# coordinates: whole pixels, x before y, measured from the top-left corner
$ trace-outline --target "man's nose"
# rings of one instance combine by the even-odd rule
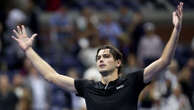
[[[104,61],[101,59],[100,62],[101,63]]]
[[[100,63],[103,62],[104,59],[101,57],[99,61]]]

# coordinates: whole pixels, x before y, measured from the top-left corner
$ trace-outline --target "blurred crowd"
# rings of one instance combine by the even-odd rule
[[[114,0],[64,0],[1,0],[0,3],[0,110],[86,110],[84,100],[78,97],[74,94],[60,88],[43,79],[33,67],[29,60],[25,56],[22,50],[17,46],[15,41],[11,37],[13,34],[12,30],[18,25],[24,24],[30,37],[33,33],[39,33],[33,45],[34,50],[55,69],[58,73],[72,77],[76,79],[79,78],[91,79],[97,81],[102,79],[95,66],[95,57],[98,47],[105,44],[111,44],[120,49],[124,56],[124,62],[122,70],[122,74],[127,74],[131,71],[135,71],[148,65],[161,56],[161,54],[166,42],[162,41],[161,36],[156,33],[157,26],[153,23],[144,19],[141,11],[143,6],[157,10],[168,10],[169,6],[174,8],[178,4],[178,0]],[[179,43],[176,50],[174,59],[169,66],[160,74],[144,89],[139,98],[138,110],[190,110],[194,109],[194,37],[189,45],[184,45]],[[192,10],[194,6],[193,0],[183,0],[185,9]],[[40,15],[45,15],[41,20]]]

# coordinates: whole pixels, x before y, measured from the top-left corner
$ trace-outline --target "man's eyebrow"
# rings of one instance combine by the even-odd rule
[[[105,55],[111,55],[108,53],[104,53],[106,54],[102,54]]]
[[[110,53],[103,53],[99,55],[98,53],[98,56],[103,55],[110,55]]]

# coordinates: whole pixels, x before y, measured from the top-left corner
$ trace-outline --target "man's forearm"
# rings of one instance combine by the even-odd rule
[[[25,51],[25,53],[28,59],[32,62],[33,66],[37,69],[40,74],[44,76],[45,79],[50,80],[51,75],[56,73],[56,71],[46,62],[41,58],[40,57],[31,47],[29,48]]]
[[[181,29],[181,25],[180,27],[174,27],[173,31],[170,38],[165,47],[162,54],[161,59],[164,63],[165,61],[165,64],[169,64],[170,63],[172,58],[173,58],[177,44],[180,34]]]

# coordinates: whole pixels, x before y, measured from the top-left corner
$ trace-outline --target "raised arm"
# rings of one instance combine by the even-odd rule
[[[17,29],[12,31],[15,33],[16,37],[12,36],[12,38],[16,40],[22,50],[24,50],[25,54],[30,61],[31,61],[33,65],[44,78],[49,81],[65,89],[67,89],[71,91],[76,91],[74,85],[74,79],[69,77],[58,74],[54,69],[39,56],[32,48],[32,44],[34,39],[37,35],[38,34],[33,34],[30,38],[28,37],[26,31],[25,32],[25,28],[22,24],[22,26],[17,26]]]
[[[150,81],[153,77],[154,75],[159,73],[167,67],[170,63],[172,58],[173,58],[175,51],[176,47],[179,37],[182,26],[183,7],[183,3],[181,1],[180,4],[178,6],[176,11],[174,11],[172,15],[173,19],[172,18],[173,22],[174,28],[172,32],[171,36],[168,42],[165,47],[161,56],[158,60],[155,61],[151,64],[145,68],[144,73],[144,82],[146,82]]]

